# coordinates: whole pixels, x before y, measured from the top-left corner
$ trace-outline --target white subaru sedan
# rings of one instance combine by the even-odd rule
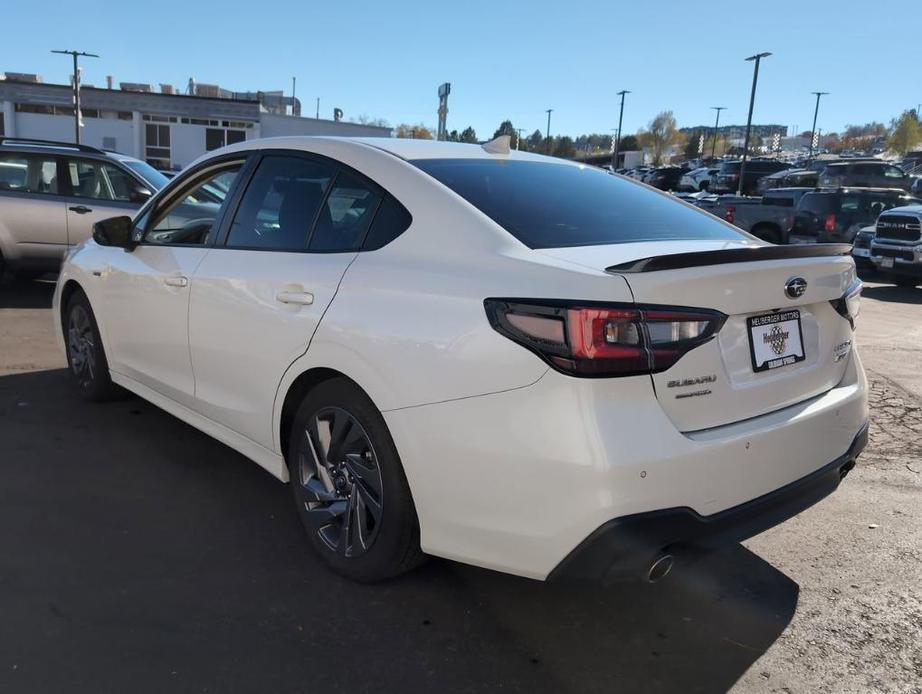
[[[56,324],[76,386],[90,401],[109,397],[122,386],[242,453],[290,486],[309,541],[333,570],[361,582],[387,578],[413,567],[429,554],[538,579],[609,582],[627,578],[657,580],[694,553],[745,539],[803,510],[836,489],[867,441],[867,385],[853,337],[861,287],[847,245],[775,246],[640,183],[577,163],[510,150],[504,138],[482,146],[411,140],[296,137],[248,141],[208,154],[174,179],[134,216],[108,219],[65,260],[55,295]]]

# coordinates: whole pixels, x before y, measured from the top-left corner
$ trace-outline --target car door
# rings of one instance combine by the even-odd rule
[[[191,406],[194,394],[194,381],[188,341],[188,315],[191,277],[212,245],[230,194],[220,200],[215,199],[214,190],[230,191],[244,164],[243,159],[231,159],[191,173],[182,179],[136,221],[135,238],[140,242],[132,251],[109,255],[109,267],[99,269],[105,283],[104,310],[110,368],[186,406]]]
[[[67,216],[67,236],[69,245],[75,245],[90,237],[95,223],[103,219],[123,215],[131,215],[149,196],[141,195],[140,190],[147,188],[140,181],[120,167],[112,163],[89,158],[67,157],[65,161],[65,184]]]
[[[307,350],[312,337],[343,276],[355,255],[382,196],[374,184],[328,159],[285,153],[268,153],[261,158],[226,229],[225,242],[208,253],[193,276],[189,321],[190,347],[196,382],[196,409],[204,415],[266,447],[272,447],[272,410],[278,384],[289,365]]]
[[[6,259],[17,263],[21,266],[39,269],[57,269],[67,247],[65,201],[59,188],[60,172],[56,155],[13,152],[0,152],[0,252]]]

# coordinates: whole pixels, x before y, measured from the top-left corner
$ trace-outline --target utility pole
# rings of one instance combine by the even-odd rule
[[[613,172],[617,167],[618,157],[620,146],[621,133],[624,107],[625,95],[632,92],[628,90],[623,90],[617,93],[621,98],[617,133],[615,147],[612,155],[611,168]]]
[[[320,101],[320,97],[316,97],[316,114],[315,118],[319,120]]]
[[[772,55],[770,52],[763,52],[744,59],[750,62],[754,61],[754,71],[750,102],[744,144],[744,150],[740,166],[739,183],[737,194],[742,196],[744,181],[745,167],[747,159],[753,109],[759,70],[760,62],[762,58]]]
[[[90,53],[71,50],[52,50],[51,53],[72,55],[73,61],[73,95],[75,126],[75,143],[80,145],[80,129],[81,125],[80,98],[80,76],[78,64],[78,56],[98,58],[101,56]]]
[[[292,115],[300,115],[295,113],[295,105],[296,83],[296,78],[294,75],[292,78]]]
[[[716,117],[714,129],[714,138],[712,146],[712,159],[716,157],[716,147],[719,129],[719,123],[720,113],[722,110],[726,110],[726,107],[720,106],[713,106],[710,108],[716,111]]]
[[[815,91],[810,93],[816,95],[816,103],[812,129],[811,132],[811,138],[809,152],[809,159],[812,159],[815,146],[818,145],[818,140],[816,132],[816,126],[818,114],[818,110],[821,96],[829,94],[828,92]]]
[[[550,130],[551,114],[554,109],[546,109],[547,117],[546,143],[547,154],[551,154],[550,147]]]
[[[517,137],[516,144],[516,150],[519,150],[520,148],[521,135],[526,130],[523,128],[516,128]]]

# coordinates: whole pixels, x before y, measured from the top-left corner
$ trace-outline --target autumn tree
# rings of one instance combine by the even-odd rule
[[[887,147],[903,156],[922,140],[922,127],[914,110],[910,110],[904,112],[900,117],[892,122],[891,133],[887,141]]]
[[[394,136],[398,138],[413,139],[425,139],[429,140],[434,139],[432,131],[421,123],[416,125],[406,124],[399,124],[394,130]]]
[[[645,147],[652,149],[654,165],[659,166],[662,162],[664,156],[672,146],[678,143],[680,139],[675,118],[672,111],[662,111],[649,124],[647,129],[637,134],[638,141]]]

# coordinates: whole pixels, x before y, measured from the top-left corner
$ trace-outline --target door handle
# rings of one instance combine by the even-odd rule
[[[312,293],[301,291],[283,291],[285,290],[277,292],[276,297],[277,301],[284,304],[305,305],[312,305],[314,298]]]
[[[67,209],[74,212],[78,214],[84,214],[92,212],[92,209],[82,205],[72,206]]]
[[[176,287],[186,287],[188,284],[188,278],[181,276],[169,276],[164,278],[164,282],[167,286]]]

